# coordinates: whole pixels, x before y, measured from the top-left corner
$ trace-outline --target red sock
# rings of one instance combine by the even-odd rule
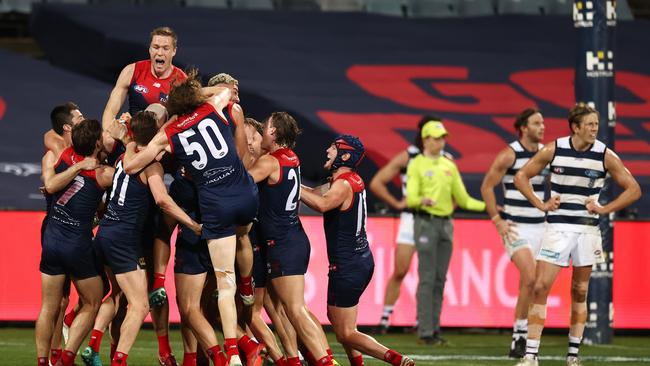
[[[328,355],[323,357],[322,358],[317,360],[317,366],[331,366],[333,365],[332,360],[332,358]]]
[[[256,342],[246,335],[244,335],[237,341],[237,345],[243,350],[243,352],[247,355],[255,351],[255,350],[259,345],[260,344]]]
[[[286,361],[283,357],[279,357],[278,359],[274,361],[274,365],[277,366],[288,366],[287,362]]]
[[[89,346],[96,352],[99,353],[102,339],[104,332],[94,329],[93,329],[91,333],[90,338],[88,345]]]
[[[182,366],[196,366],[197,362],[197,353],[195,352],[191,353],[185,352],[184,354]]]
[[[313,354],[309,351],[306,351],[304,354],[305,359],[307,360],[308,364],[312,366],[316,366],[317,365],[317,361]]]
[[[286,361],[287,366],[299,366],[301,365],[299,357],[290,357],[288,358],[287,359],[287,363]]]
[[[215,366],[225,366],[227,362],[227,360],[225,356],[221,350],[220,346],[217,344],[207,350],[208,357],[212,360]]]
[[[110,346],[110,357],[111,361],[113,359],[116,352],[117,346],[117,344],[111,343]]]
[[[226,338],[224,341],[224,350],[226,353],[228,360],[234,355],[239,355],[239,354],[237,346],[237,339],[235,338]]]
[[[248,296],[253,295],[254,292],[253,287],[252,276],[242,276],[240,277],[239,292],[242,294]]]
[[[50,358],[52,366],[53,365],[55,365],[61,357],[62,353],[62,349],[51,349],[50,354]]]
[[[331,348],[327,348],[326,351],[328,356],[332,359],[333,359],[333,351],[332,353]]]
[[[400,366],[402,358],[401,354],[393,350],[389,349],[384,355],[384,361],[394,366]]]
[[[351,366],[364,366],[363,357],[362,355],[359,355],[349,359]]]
[[[74,366],[74,360],[76,356],[76,354],[70,351],[66,350],[64,350],[61,356],[61,363],[65,366]]]
[[[37,366],[48,366],[49,364],[48,358],[46,357],[38,357],[37,360]]]
[[[153,289],[156,290],[156,289],[164,287],[164,284],[166,276],[164,274],[158,273],[154,273]]]
[[[118,351],[118,353],[117,351],[112,359],[111,366],[118,366],[127,365],[128,354],[123,353]]]
[[[163,335],[165,336],[157,336],[158,340],[159,354],[161,356],[165,356],[171,353],[172,352],[170,344],[168,335]]]
[[[76,316],[76,312],[73,308],[69,313],[65,314],[63,322],[64,322],[66,326],[70,327],[73,321]]]

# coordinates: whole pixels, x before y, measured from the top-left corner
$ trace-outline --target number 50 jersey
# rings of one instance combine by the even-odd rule
[[[227,121],[219,115],[211,104],[205,103],[191,113],[181,116],[174,122],[165,128],[172,152],[190,175],[198,190],[200,211],[203,223],[203,239],[216,239],[234,235],[234,225],[244,225],[250,223],[257,214],[257,187],[245,169],[237,153],[234,138]]]

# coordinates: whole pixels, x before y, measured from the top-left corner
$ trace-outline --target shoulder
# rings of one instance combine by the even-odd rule
[[[277,150],[271,155],[277,159],[281,166],[292,167],[297,167],[300,163],[298,157],[293,150],[287,148],[285,149],[281,149]]]

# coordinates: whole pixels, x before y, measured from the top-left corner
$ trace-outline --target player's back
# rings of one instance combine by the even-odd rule
[[[125,241],[129,241],[137,242],[140,240],[149,208],[151,203],[151,194],[149,188],[140,180],[139,173],[131,175],[126,174],[123,168],[124,160],[124,155],[117,160],[116,166],[116,170],[113,177],[113,182],[105,214],[101,221],[98,236],[108,237]]]
[[[58,192],[52,194],[52,204],[48,215],[49,219],[45,229],[46,235],[54,235],[62,238],[71,239],[82,236],[90,238],[92,234],[92,222],[104,190],[98,185],[94,170],[80,172],[65,188]],[[62,154],[55,166],[55,173],[60,173],[76,163],[82,161],[84,157],[75,153],[72,147],[68,147]]]
[[[324,226],[330,263],[354,262],[358,256],[370,252],[366,232],[366,222],[367,214],[365,185],[362,178],[355,172],[346,172],[337,177],[335,180],[345,180],[350,184],[353,194],[353,199],[350,207],[344,210],[338,207],[324,213]]]
[[[503,218],[514,222],[528,224],[537,224],[545,222],[545,213],[532,205],[521,193],[514,185],[514,177],[521,168],[534,156],[536,152],[526,150],[524,146],[518,141],[514,141],[508,145],[515,152],[515,159],[511,167],[509,167],[503,177],[502,182],[504,193],[504,211],[500,214]],[[546,178],[548,174],[548,169],[546,168],[541,172],[529,180],[531,184],[535,195],[543,201],[545,197],[546,183]],[[541,149],[543,145],[539,144],[538,148]]]
[[[260,197],[260,207],[258,217],[262,233],[265,238],[277,238],[285,235],[288,230],[294,227],[300,226],[300,222],[298,213],[299,205],[301,177],[300,176],[300,163],[297,155],[290,148],[281,148],[270,154],[274,158],[278,161],[280,168],[280,173],[278,181],[272,184],[267,180],[258,184]]]
[[[171,75],[166,78],[159,78],[152,74],[151,69],[151,60],[143,60],[135,63],[134,72],[128,90],[129,111],[132,116],[139,111],[145,110],[150,104],[157,103],[166,104],[170,92],[172,83],[184,81],[187,77],[182,70],[174,66]]]

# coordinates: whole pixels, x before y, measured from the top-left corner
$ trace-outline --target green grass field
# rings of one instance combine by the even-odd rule
[[[449,342],[448,346],[425,346],[416,344],[416,335],[404,334],[391,334],[376,337],[379,341],[392,348],[416,358],[417,365],[445,366],[476,365],[513,365],[517,362],[505,357],[509,342],[509,334],[462,334],[448,331],[445,335]],[[629,366],[650,364],[650,337],[634,336],[616,336],[613,344],[594,346],[583,345],[580,352],[585,365],[590,366],[621,365]],[[35,354],[33,329],[23,328],[0,328],[0,366],[22,366],[35,364]],[[128,360],[130,366],[156,365],[157,342],[152,330],[142,330]],[[567,344],[566,336],[550,335],[543,337],[540,359],[540,365],[563,365]],[[332,347],[338,361],[344,366],[349,365],[342,348],[335,340],[332,333],[328,333]],[[178,329],[171,332],[172,346],[180,362],[182,357],[181,337]],[[102,349],[102,359],[105,365],[109,364],[108,359],[108,342],[105,338]],[[366,365],[385,365],[385,363],[377,360],[366,359]],[[76,364],[82,364],[79,356]]]

